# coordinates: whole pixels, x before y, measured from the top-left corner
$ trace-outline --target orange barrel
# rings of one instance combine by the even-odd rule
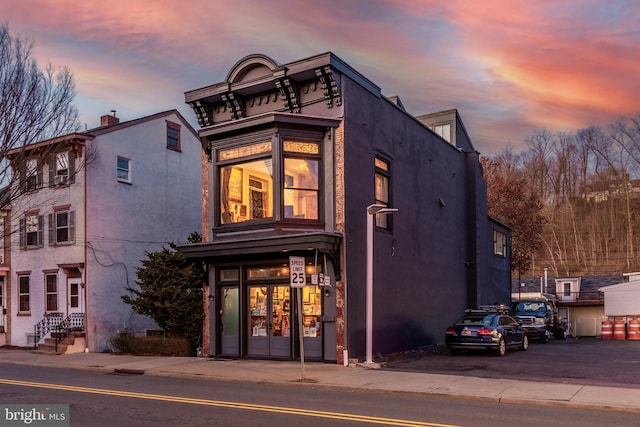
[[[614,325],[613,339],[616,340],[625,340],[626,338],[626,325],[624,320],[615,320]]]
[[[611,340],[613,337],[613,324],[610,320],[606,320],[602,322],[601,331],[601,339],[604,340]]]
[[[628,330],[627,339],[632,340],[640,340],[640,320],[636,319],[631,319],[628,323]]]

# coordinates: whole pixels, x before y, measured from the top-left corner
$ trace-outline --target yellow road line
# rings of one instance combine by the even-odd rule
[[[374,424],[415,427],[458,427],[451,425],[380,417],[366,416],[336,412],[320,411],[245,403],[222,401],[142,393],[84,387],[4,379],[0,379],[0,383],[10,385],[58,390],[123,397],[182,403],[238,409],[298,415],[360,422]]]

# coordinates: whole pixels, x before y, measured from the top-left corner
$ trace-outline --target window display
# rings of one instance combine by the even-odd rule
[[[315,284],[310,286],[305,286],[302,290],[303,331],[303,337],[321,337],[321,288]]]

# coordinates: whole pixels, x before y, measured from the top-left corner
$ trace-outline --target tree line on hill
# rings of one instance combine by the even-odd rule
[[[606,129],[596,126],[591,126],[571,132],[553,132],[543,129],[536,130],[524,139],[527,149],[516,154],[511,146],[481,160],[487,185],[489,215],[512,228],[512,271],[515,276],[541,276],[545,267],[555,276],[571,276],[617,274],[639,269],[640,253],[640,114],[622,117]]]

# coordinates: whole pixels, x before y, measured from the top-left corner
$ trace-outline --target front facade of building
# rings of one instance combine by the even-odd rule
[[[201,127],[199,134],[203,147],[203,243],[180,246],[184,256],[205,261],[209,275],[204,351],[209,356],[291,359],[299,357],[299,337],[303,338],[304,358],[342,363],[347,358],[363,358],[365,351],[365,322],[368,219],[372,222],[373,353],[389,353],[444,341],[444,329],[467,307],[509,300],[509,230],[486,217],[486,189],[476,152],[455,109],[440,117],[416,118],[407,113],[399,99],[385,98],[377,86],[330,52],[325,54],[282,65],[263,55],[250,55],[234,65],[223,82],[185,93],[186,102],[193,107]],[[290,287],[289,256],[304,257],[308,283],[300,290]],[[398,210],[374,216],[371,205]],[[449,140],[444,138],[441,127],[446,120],[449,125]],[[496,230],[505,238],[494,243]]]
[[[91,351],[104,351],[112,348],[109,341],[120,331],[138,332],[157,328],[150,319],[136,314],[121,299],[128,287],[135,287],[136,270],[147,251],[159,250],[167,242],[187,241],[188,235],[201,228],[201,173],[192,165],[201,163],[201,148],[194,130],[175,109],[122,123],[114,114],[102,116],[101,127],[44,141],[12,152],[12,167],[19,177],[14,185],[22,187],[10,206],[10,272],[4,273],[6,343],[15,346],[34,346],[48,335],[52,326],[63,320],[85,330],[85,347]]]

